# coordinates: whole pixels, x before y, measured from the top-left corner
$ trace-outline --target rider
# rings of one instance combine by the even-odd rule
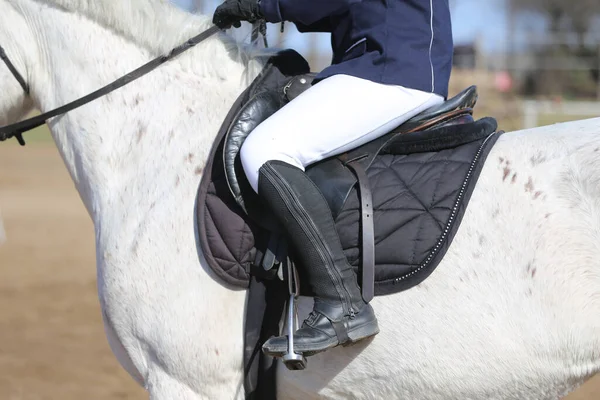
[[[304,172],[306,166],[321,160],[342,153],[381,136],[426,109],[441,103],[447,98],[453,51],[453,44],[448,0],[227,0],[216,9],[212,22],[223,29],[240,25],[240,21],[255,22],[262,19],[272,23],[291,21],[302,32],[330,32],[333,51],[333,63],[318,75],[310,88],[258,126],[248,137],[241,149],[241,161],[250,184],[266,204],[271,208],[286,230],[298,254],[314,294],[314,309],[294,335],[295,349],[307,356],[344,344],[355,342],[375,335],[380,331],[373,308],[362,299],[356,275],[345,257],[328,204],[320,191]],[[273,356],[281,356],[287,351],[287,336],[271,337],[263,346],[263,352]]]

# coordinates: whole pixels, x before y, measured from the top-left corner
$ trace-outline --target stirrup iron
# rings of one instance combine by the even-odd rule
[[[296,301],[300,292],[299,287],[299,281],[295,267],[288,257],[284,269],[284,275],[287,279],[290,296],[287,309],[286,325],[283,329],[287,332],[288,344],[288,348],[287,353],[283,355],[282,359],[286,367],[290,370],[305,370],[307,363],[307,361],[303,354],[299,354],[294,351],[294,346],[293,335],[298,328],[297,311],[297,306]]]

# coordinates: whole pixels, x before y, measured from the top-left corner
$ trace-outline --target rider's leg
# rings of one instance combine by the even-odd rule
[[[394,127],[427,108],[443,101],[440,96],[388,85],[383,85],[348,76],[333,76],[315,85],[262,124],[251,134],[241,149],[242,163],[251,184],[265,202],[269,205],[284,227],[297,251],[315,296],[314,310],[294,336],[295,348],[307,356],[347,342],[354,342],[376,334],[379,330],[373,309],[363,301],[356,277],[344,254],[328,204],[317,187],[304,173],[304,167],[319,160],[343,152],[384,134]],[[287,337],[275,337],[266,342],[262,349],[267,353],[276,356],[283,355],[287,349]]]
[[[304,170],[306,166],[334,155],[340,154],[375,139],[428,108],[443,102],[443,98],[438,95],[397,86],[381,84],[346,75],[334,75],[316,84],[270,117],[256,128],[246,140],[241,150],[241,159],[248,179],[254,190],[258,191],[258,171],[265,162],[272,160],[280,160]]]

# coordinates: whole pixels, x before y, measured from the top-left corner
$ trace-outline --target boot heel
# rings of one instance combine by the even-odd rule
[[[352,328],[347,334],[349,338],[351,343],[355,343],[376,335],[379,333],[379,328],[378,323],[371,305],[367,303],[360,313],[367,313],[361,317],[366,317],[366,320],[360,325]]]
[[[344,344],[345,347],[354,344],[370,337],[373,337],[379,333],[379,328],[373,329],[373,326],[366,325],[366,326],[358,328],[353,331],[348,333],[350,340],[348,343]]]

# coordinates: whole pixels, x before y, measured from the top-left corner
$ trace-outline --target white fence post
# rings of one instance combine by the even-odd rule
[[[526,100],[523,104],[524,109],[523,116],[523,128],[526,129],[537,127],[539,122],[539,114],[560,115],[565,115],[575,117],[600,117],[600,102],[592,101],[548,101]]]
[[[523,125],[523,129],[528,129],[536,127],[538,122],[537,115],[538,117],[537,101],[533,100],[527,100],[524,102]]]

